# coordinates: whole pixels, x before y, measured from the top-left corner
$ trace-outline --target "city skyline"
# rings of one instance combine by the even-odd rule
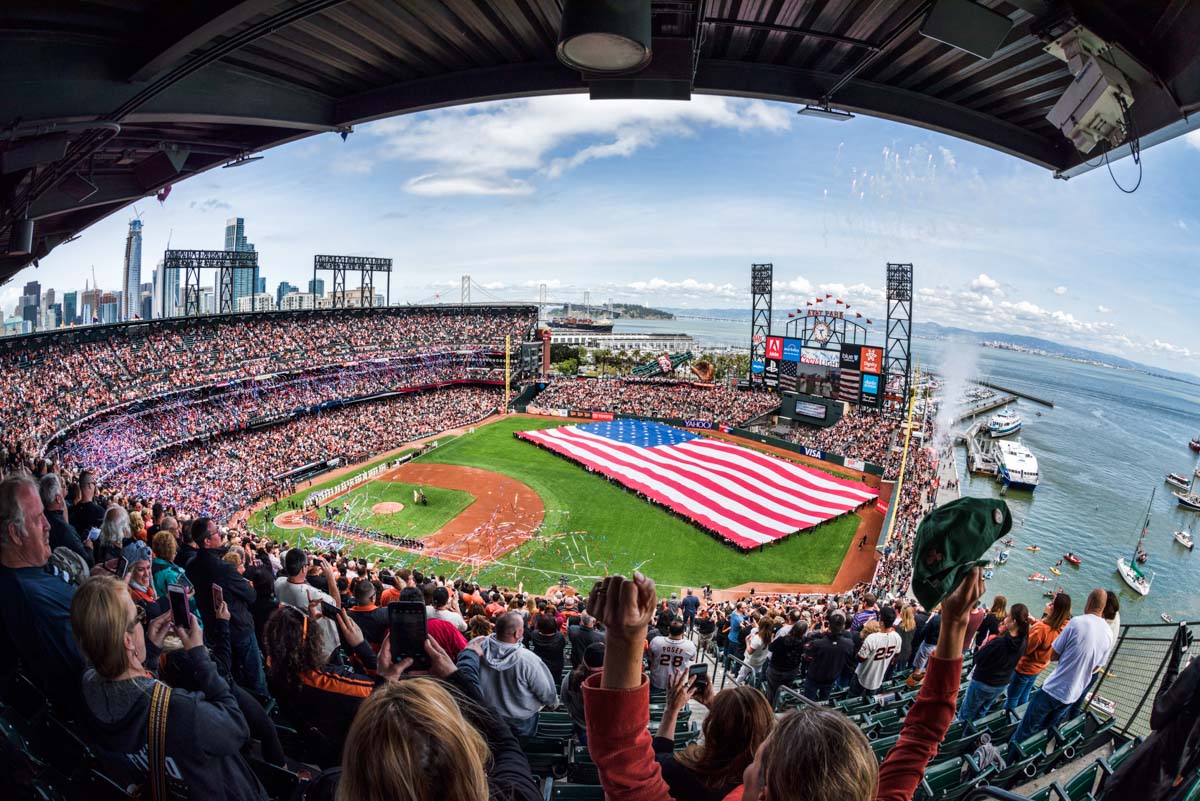
[[[171,247],[221,248],[216,229],[222,218],[243,217],[252,227],[272,298],[280,281],[308,289],[315,252],[393,257],[393,302],[456,300],[463,273],[496,299],[532,301],[545,282],[552,301],[579,303],[587,290],[594,299],[688,308],[748,308],[748,265],[756,260],[775,263],[777,306],[830,290],[878,316],[882,311],[883,265],[889,260],[915,263],[917,321],[1037,336],[1192,372],[1200,368],[1192,315],[1199,289],[1183,279],[1196,254],[1197,208],[1186,178],[1200,163],[1200,137],[1194,134],[1144,151],[1145,180],[1135,196],[1121,194],[1104,168],[1067,181],[995,151],[916,128],[860,116],[844,126],[797,118],[791,105],[702,96],[688,103],[592,102],[580,96],[489,103],[404,116],[361,126],[347,140],[322,136],[283,146],[245,169],[211,172],[176,186],[166,204],[139,201],[148,253]],[[9,314],[29,276],[59,287],[79,287],[94,255],[102,285],[111,285],[101,262],[113,249],[108,236],[135,215],[131,207],[84,232],[88,246],[65,245],[0,289],[4,313]],[[1130,185],[1138,169],[1128,159],[1111,165],[1117,180]]]

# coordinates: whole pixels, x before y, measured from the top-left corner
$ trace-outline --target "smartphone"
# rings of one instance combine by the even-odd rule
[[[220,607],[223,602],[223,588],[219,585],[214,583],[212,586],[212,599],[214,611]]]
[[[333,604],[323,601],[320,602],[320,607],[322,611],[322,615],[327,618],[336,619],[339,615],[340,609]]]
[[[187,588],[180,584],[167,584],[167,591],[173,623],[177,629],[190,629],[190,619],[187,598]]]
[[[694,663],[688,669],[689,676],[694,678],[694,688],[696,696],[702,695],[706,689],[709,681],[707,663]]]
[[[128,560],[123,556],[118,556],[115,571],[116,578],[124,579],[128,569]]]
[[[410,656],[414,661],[412,668],[416,670],[428,670],[432,664],[425,650],[425,641],[427,637],[427,621],[424,603],[415,601],[390,602],[388,608],[390,632],[389,636],[392,661],[399,662]]]

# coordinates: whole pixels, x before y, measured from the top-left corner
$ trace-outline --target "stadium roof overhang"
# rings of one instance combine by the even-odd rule
[[[0,282],[96,221],[187,177],[273,146],[322,132],[348,132],[354,124],[398,114],[478,101],[587,91],[595,98],[685,98],[701,93],[819,104],[917,125],[989,146],[1067,176],[1087,167],[1086,159],[1044,116],[1073,80],[1067,64],[1046,52],[1045,43],[1078,22],[1118,49],[1136,101],[1128,111],[1144,142],[1181,134],[1200,105],[1200,2],[1170,0],[978,0],[1011,20],[1012,28],[986,60],[921,34],[931,0],[653,0],[653,61],[643,72],[621,79],[591,79],[560,64],[555,57],[562,0],[196,0],[162,3],[151,0],[9,0],[0,11]]]

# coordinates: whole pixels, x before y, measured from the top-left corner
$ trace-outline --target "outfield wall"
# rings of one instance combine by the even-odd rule
[[[690,429],[715,430],[788,451],[837,466],[879,477],[884,474],[884,468],[866,461],[846,457],[789,441],[740,428],[702,419],[662,418],[606,412],[566,409],[552,409],[533,405],[521,406],[513,406],[516,412],[544,416],[603,421],[623,418],[657,422]]]

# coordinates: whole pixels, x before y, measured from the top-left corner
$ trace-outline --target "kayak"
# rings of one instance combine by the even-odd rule
[[[1027,546],[1027,550],[1029,551],[1036,552],[1041,550],[1039,546],[1033,545],[1029,546]]]
[[[1051,567],[1049,568],[1052,573],[1056,575],[1061,576],[1061,570],[1060,570],[1056,567]]]

